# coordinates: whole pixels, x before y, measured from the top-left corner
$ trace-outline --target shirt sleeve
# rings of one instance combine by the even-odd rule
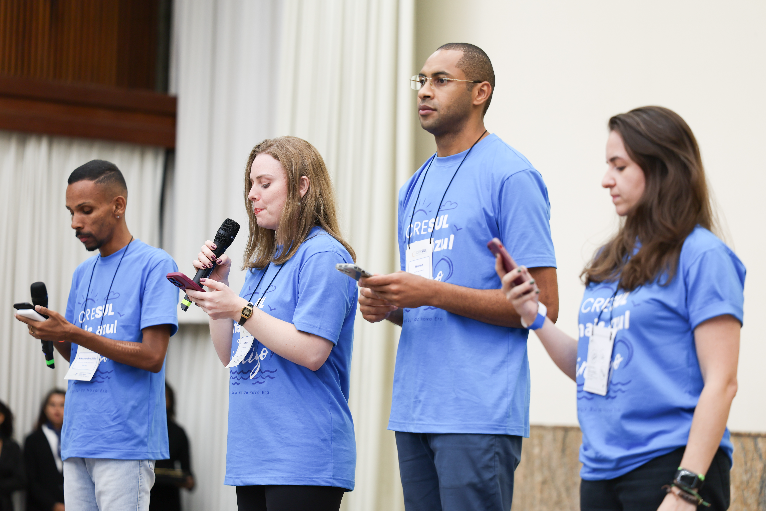
[[[730,315],[734,317],[742,324],[743,318],[745,267],[740,261],[727,250],[725,246],[721,245],[705,251],[695,259],[685,272],[684,277],[687,295],[687,304],[690,324],[693,329],[706,320],[723,315]]]
[[[70,323],[75,324],[75,313],[76,299],[77,289],[76,291],[77,283],[77,276],[78,272],[75,270],[70,288],[65,315],[65,319]]]
[[[306,259],[299,271],[298,280],[298,298],[293,319],[293,323],[298,330],[319,336],[337,344],[345,319],[350,310],[356,303],[356,285],[344,274],[334,269],[335,264],[346,262],[340,254],[332,251],[315,253]]]
[[[142,297],[140,329],[144,329],[151,326],[167,324],[171,326],[171,337],[178,331],[177,309],[179,290],[167,280],[166,274],[177,271],[177,264],[168,256],[161,259],[148,273],[145,279]]]
[[[557,267],[551,235],[550,222],[550,208],[547,189],[541,175],[535,169],[527,169],[513,174],[504,180],[501,186],[497,220],[502,242],[517,263],[531,268],[538,267]]]

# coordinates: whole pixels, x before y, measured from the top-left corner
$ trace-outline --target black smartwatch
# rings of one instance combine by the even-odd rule
[[[673,483],[681,489],[697,492],[701,489],[704,484],[704,476],[679,467],[675,475]]]

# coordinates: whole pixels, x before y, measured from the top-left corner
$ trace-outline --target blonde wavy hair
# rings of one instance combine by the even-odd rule
[[[264,140],[253,148],[248,159],[244,175],[244,198],[249,220],[249,235],[244,255],[243,269],[254,268],[262,269],[271,262],[282,264],[291,258],[306,239],[313,226],[319,226],[344,246],[355,262],[356,258],[353,248],[342,238],[337,218],[333,186],[323,159],[317,150],[309,142],[296,137],[286,136],[277,138]],[[248,196],[251,187],[250,174],[253,162],[259,154],[268,154],[282,165],[287,177],[287,198],[276,231],[259,227]],[[309,188],[302,198],[300,195],[300,180],[304,175],[309,179]],[[277,246],[283,247],[277,255]]]

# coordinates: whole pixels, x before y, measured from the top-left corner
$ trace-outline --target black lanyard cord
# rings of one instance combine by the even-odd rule
[[[434,218],[438,218],[438,214],[444,199],[455,177],[466,159],[474,147],[484,136],[487,132],[486,128],[485,130],[469,149],[464,157],[461,161],[448,184],[441,199]],[[408,233],[414,219],[414,216],[422,189],[424,185],[427,174],[433,162],[436,158],[436,154],[434,154],[431,159],[426,169],[423,174],[423,178],[414,204],[410,222],[407,228],[407,235]],[[431,233],[429,240],[429,244],[432,242],[435,229]],[[409,249],[411,236],[407,236]]]
[[[118,271],[131,243],[134,240],[132,236],[131,239],[127,245],[119,261],[111,282],[105,300],[103,313],[106,311],[106,307],[110,293]],[[83,314],[87,308],[87,301],[89,296],[89,292],[91,285],[96,266],[101,256],[99,255],[94,263],[85,297]],[[103,321],[105,316],[102,312],[100,327],[103,326]],[[80,327],[81,329],[84,321],[84,314],[83,316],[83,320],[80,321]]]

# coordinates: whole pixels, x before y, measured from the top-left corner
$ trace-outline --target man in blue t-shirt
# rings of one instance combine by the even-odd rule
[[[495,80],[491,63],[484,51],[467,43],[446,44],[430,56],[412,83],[418,94],[418,112],[422,128],[435,136],[437,151],[399,191],[398,236],[401,272],[361,279],[360,307],[364,318],[372,323],[386,319],[402,327],[396,362],[389,429],[395,430],[406,510],[506,510],[511,508],[514,470],[520,461],[521,438],[529,435],[529,370],[526,344],[528,332],[502,293],[487,242],[497,236],[519,264],[528,266],[541,291],[540,301],[547,306],[547,316],[556,321],[558,309],[556,266],[550,231],[548,191],[540,175],[526,158],[485,129],[483,118],[492,97]]]
[[[79,510],[148,510],[150,490],[154,481],[154,460],[168,458],[168,442],[164,392],[165,358],[169,339],[177,330],[177,290],[164,276],[178,268],[168,254],[134,239],[126,224],[127,187],[121,172],[114,164],[100,160],[94,160],[79,167],[69,176],[65,204],[71,215],[71,226],[88,251],[99,250],[99,255],[86,260],[74,272],[65,316],[43,307],[36,310],[50,318],[43,322],[25,320],[33,337],[53,341],[57,350],[71,364],[65,379],[69,380],[61,442],[61,456],[64,461],[64,491],[66,507]]]

